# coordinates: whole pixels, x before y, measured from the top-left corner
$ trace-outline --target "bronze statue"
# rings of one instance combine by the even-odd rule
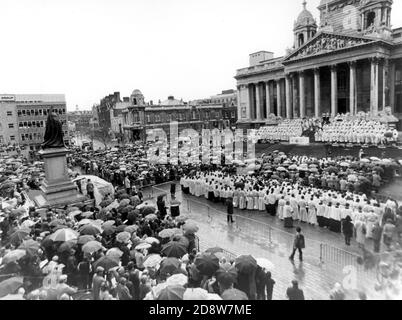
[[[62,125],[59,119],[58,120],[58,115],[53,109],[49,109],[48,117],[46,122],[46,126],[44,138],[44,142],[42,144],[42,149],[57,148],[61,148],[65,147],[63,136],[63,130]]]

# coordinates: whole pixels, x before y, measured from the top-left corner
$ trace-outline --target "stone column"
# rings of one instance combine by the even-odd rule
[[[315,68],[314,71],[314,105],[315,111],[314,113],[316,118],[320,117],[320,113],[321,97],[321,89],[320,84],[321,86],[320,79],[320,70],[319,68]]]
[[[349,105],[351,115],[355,115],[357,113],[356,102],[357,97],[356,82],[356,61],[351,61],[350,63],[349,61],[350,73],[350,98],[349,96],[350,107]]]
[[[393,60],[390,61],[389,72],[389,85],[390,83],[389,90],[389,105],[392,109],[392,113],[396,112],[395,111],[395,61]]]
[[[277,115],[280,116],[282,115],[281,110],[282,110],[281,93],[281,89],[280,82],[281,84],[281,79],[277,79],[279,80],[276,80],[277,88]]]
[[[306,113],[305,98],[305,80],[304,75],[305,77],[304,71],[300,71],[299,74],[299,83],[300,101],[300,118],[304,118]]]
[[[334,117],[336,116],[337,112],[337,108],[338,100],[337,102],[338,97],[337,86],[337,69],[336,65],[333,65],[329,68],[331,68],[331,116]]]
[[[245,89],[246,95],[245,93],[246,99],[246,118],[249,120],[251,120],[251,107],[250,90],[250,85],[248,84],[245,85]]]
[[[389,72],[389,61],[388,59],[384,59],[383,64],[383,88],[382,93],[383,91],[383,98],[382,96],[383,101],[382,106],[383,104],[383,109],[384,111],[385,107],[389,106],[389,81],[388,83],[389,76],[388,78]]]
[[[298,106],[298,102],[297,83],[297,73],[293,73],[291,74],[292,78],[292,90],[293,114],[293,118],[297,118],[299,117]]]
[[[371,106],[371,114],[373,115],[377,115],[378,113],[378,94],[379,86],[378,82],[379,76],[378,68],[379,62],[377,58],[372,58],[371,63],[371,92],[370,96]]]
[[[265,84],[266,88],[266,106],[267,118],[268,118],[271,112],[271,106],[270,89],[269,82],[268,80]]]
[[[256,92],[255,90],[256,98],[256,119],[260,121],[261,119],[261,113],[260,92],[260,88],[259,83],[257,83],[255,84]]]
[[[292,108],[291,89],[291,81],[290,74],[287,74],[285,79],[286,83],[285,82],[286,88],[286,115],[287,119],[291,119]]]
[[[242,86],[238,85],[237,88],[237,112],[238,116],[237,117],[240,122],[242,118],[241,115],[241,92]]]

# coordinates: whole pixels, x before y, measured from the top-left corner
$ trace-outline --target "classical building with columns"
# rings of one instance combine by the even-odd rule
[[[294,24],[294,46],[282,57],[275,58],[272,52],[263,51],[250,54],[250,67],[238,69],[236,75],[238,94],[238,126],[245,128],[257,128],[266,123],[275,116],[289,119],[309,117],[321,117],[324,112],[333,116],[345,113],[356,114],[362,111],[376,116],[386,107],[391,107],[392,112],[397,118],[402,119],[402,28],[392,29],[390,20],[393,0],[322,0],[318,8],[320,15],[319,24],[307,7],[307,2],[303,1],[303,9]]]

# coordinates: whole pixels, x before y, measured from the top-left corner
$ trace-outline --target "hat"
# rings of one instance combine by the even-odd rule
[[[52,261],[57,262],[59,259],[59,257],[55,255],[54,257],[53,255]]]
[[[104,268],[100,266],[99,265],[96,269],[97,274],[99,272],[103,272],[104,270]]]
[[[63,274],[59,276],[59,281],[66,281],[68,277],[67,275]]]

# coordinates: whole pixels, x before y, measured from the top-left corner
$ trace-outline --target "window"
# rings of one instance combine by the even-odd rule
[[[22,115],[22,114],[21,110],[18,110],[18,117],[21,117]]]
[[[24,128],[27,128],[28,127],[28,123],[26,122],[24,122]]]
[[[194,121],[197,117],[197,115],[196,111],[193,111],[192,114],[192,118]]]
[[[39,115],[42,116],[43,114],[42,109],[39,109]]]
[[[15,141],[15,136],[10,136],[10,140],[12,141]]]
[[[7,116],[12,116],[12,111],[7,111]]]
[[[209,111],[206,111],[205,114],[205,119],[209,119],[210,118],[210,114]]]
[[[19,128],[23,128],[23,122],[19,122]]]
[[[231,114],[231,118],[235,118],[235,111],[232,111]]]
[[[26,116],[26,110],[22,110],[22,115],[25,116]]]
[[[147,119],[147,123],[150,123],[151,121],[151,116],[149,115],[146,116]]]
[[[9,123],[8,125],[8,129],[9,127],[10,129],[14,128],[14,124],[13,123]]]
[[[30,116],[31,115],[31,111],[29,110],[27,110],[26,113],[27,116]]]
[[[21,136],[21,140],[24,141],[25,141],[25,135],[22,134]]]
[[[3,142],[4,139],[2,135],[0,135],[0,142],[1,144],[5,142]]]

